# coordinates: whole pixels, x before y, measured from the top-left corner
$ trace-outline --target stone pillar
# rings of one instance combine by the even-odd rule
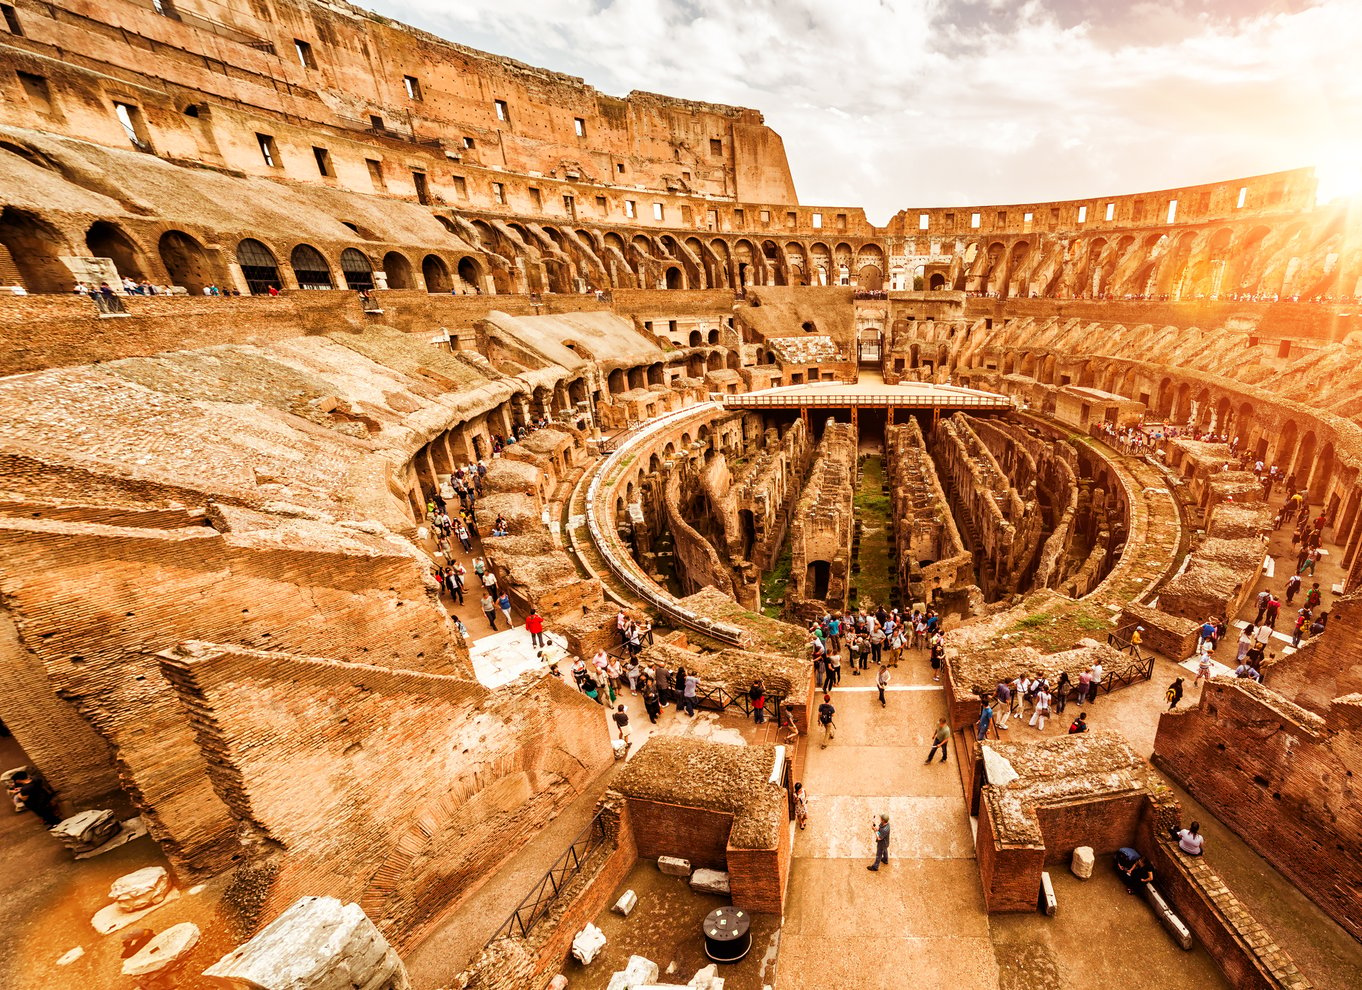
[[[330,990],[342,986],[364,987],[368,990],[410,990],[410,983],[402,960],[359,906],[328,897],[303,897],[288,908],[282,915],[247,942],[203,972],[213,985],[232,990]]]

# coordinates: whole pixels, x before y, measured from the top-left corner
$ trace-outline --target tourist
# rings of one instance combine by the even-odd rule
[[[872,822],[872,827],[875,837],[875,855],[872,864],[867,867],[872,872],[877,871],[881,864],[889,864],[888,852],[890,837],[889,814],[880,814],[878,824]]]
[[[991,699],[985,699],[982,706],[980,715],[977,721],[977,741],[983,741],[993,720],[994,712]]]
[[[620,703],[612,717],[617,727],[619,734],[619,738],[627,744],[630,739],[629,717],[624,704]]]
[[[658,694],[651,682],[644,687],[643,698],[645,709],[651,723],[656,725],[661,708]]]
[[[623,669],[619,659],[611,655],[605,669],[605,673],[611,689],[611,697],[613,701],[618,692],[622,690]]]
[[[1312,611],[1320,606],[1322,602],[1322,595],[1318,582],[1314,582],[1311,588],[1306,594],[1304,601],[1304,607]]]
[[[642,673],[637,657],[631,656],[628,662],[624,668],[624,677],[628,682],[632,697],[638,695],[638,687]]]
[[[822,735],[821,748],[826,748],[829,740],[835,739],[835,708],[831,703],[830,694],[824,693],[822,701],[818,707],[817,712],[818,722],[822,729]]]
[[[1207,643],[1211,644],[1213,650],[1215,646],[1216,627],[1214,618],[1209,617],[1204,624],[1200,627],[1197,645],[1197,649],[1201,650],[1202,646]]]
[[[481,600],[481,608],[492,630],[497,630],[495,615],[496,609],[496,604],[494,600],[488,592],[484,591]]]
[[[1114,866],[1128,894],[1138,893],[1146,885],[1153,882],[1155,872],[1144,861],[1136,849],[1123,846],[1117,853],[1114,859]]]
[[[853,676],[859,676],[860,672],[858,668],[858,659],[860,655],[862,642],[863,637],[858,636],[854,633],[848,637],[849,665]]]
[[[873,664],[877,665],[881,664],[883,646],[885,642],[886,636],[882,625],[878,621],[875,626],[868,635],[870,646],[870,659]]]
[[[895,627],[890,643],[891,655],[891,666],[897,667],[898,666],[907,643],[906,632],[902,622]]]
[[[26,769],[20,769],[12,775],[10,785],[22,807],[15,809],[31,811],[42,820],[45,826],[49,829],[59,824],[62,819],[55,809],[54,794],[45,780],[35,776]]]
[[[1012,713],[1011,709],[1014,693],[1012,687],[1004,680],[1000,680],[996,686],[994,696],[997,703],[997,709],[1000,713],[997,728],[1006,730]]]
[[[1087,732],[1089,729],[1087,722],[1087,712],[1081,712],[1068,729],[1068,734],[1079,734]]]
[[[1194,686],[1204,681],[1208,683],[1212,675],[1212,668],[1213,662],[1208,644],[1204,644],[1202,649],[1198,656],[1198,670],[1194,682]]]
[[[794,782],[794,800],[795,816],[798,826],[802,831],[806,828],[808,817],[808,794],[801,782]]]
[[[525,629],[530,632],[532,647],[543,648],[545,644],[544,639],[544,624],[543,617],[538,614],[537,609],[532,607],[525,620]]]
[[[834,652],[826,654],[825,661],[825,686],[828,691],[840,684],[842,665],[840,655]]]
[[[658,703],[661,708],[665,708],[671,697],[672,681],[672,672],[658,661],[655,665],[655,688],[658,698]]]
[[[1299,574],[1292,574],[1289,578],[1286,585],[1285,600],[1288,604],[1293,603],[1294,597],[1299,590],[1302,584],[1302,580]]]
[[[497,605],[506,619],[508,629],[514,628],[512,618],[512,602],[507,592],[503,592],[497,600]]]
[[[1167,711],[1173,711],[1180,702],[1183,696],[1184,688],[1184,679],[1179,676],[1170,684],[1165,693],[1165,698],[1169,703]]]
[[[1043,733],[1046,719],[1050,714],[1050,708],[1051,696],[1044,681],[1038,681],[1039,686],[1036,690],[1034,697],[1034,711],[1028,724]]]
[[[1067,670],[1060,672],[1053,696],[1056,712],[1063,714],[1067,704],[1067,698],[1072,688],[1072,683]]]
[[[1089,692],[1089,703],[1095,703],[1104,677],[1104,670],[1100,659],[1094,662],[1091,668],[1091,678]]]
[[[674,705],[677,712],[681,711],[684,705],[684,696],[686,680],[688,673],[684,666],[678,666],[672,678],[672,693],[670,699]]]
[[[1260,651],[1265,650],[1269,643],[1273,634],[1272,628],[1267,622],[1257,626],[1254,633],[1255,644]]]
[[[748,691],[748,696],[755,723],[759,725],[764,723],[765,717],[765,706],[766,700],[763,680],[759,677],[753,681]]]
[[[1082,707],[1090,694],[1092,679],[1092,667],[1090,666],[1080,673],[1077,693],[1075,701],[1078,706]]]
[[[886,706],[885,691],[890,682],[890,673],[886,665],[880,664],[876,680],[876,684],[879,698],[882,708]]]
[[[1204,853],[1204,838],[1199,832],[1199,822],[1192,821],[1187,829],[1177,829],[1175,825],[1171,829],[1173,837],[1177,839],[1179,849],[1188,855],[1199,856]]]
[[[951,731],[946,718],[941,717],[932,737],[932,745],[924,764],[930,764],[936,752],[940,750],[940,762],[946,762],[947,756],[948,743],[951,735]]]
[[[688,717],[694,717],[696,700],[699,684],[699,678],[693,673],[688,673],[685,678],[682,699]]]
[[[931,644],[930,651],[930,661],[933,672],[933,681],[941,681],[940,671],[944,657],[944,647],[940,642]]]
[[[1247,623],[1241,631],[1238,639],[1236,655],[1236,660],[1242,660],[1252,647],[1254,640],[1255,625]]]
[[[1235,677],[1241,679],[1251,679],[1261,684],[1262,678],[1262,674],[1247,662],[1247,661],[1243,661],[1234,671]]]

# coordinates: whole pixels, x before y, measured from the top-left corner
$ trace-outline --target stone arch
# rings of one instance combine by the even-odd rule
[[[330,268],[320,251],[308,244],[299,244],[290,252],[290,263],[300,288],[305,289],[332,289],[334,284]]]
[[[660,362],[655,362],[646,368],[646,384],[651,385],[661,385],[665,384],[664,371],[664,365]]]
[[[374,288],[373,268],[371,260],[366,254],[354,248],[347,248],[342,251],[340,258],[341,271],[348,289],[355,291],[368,291]]]
[[[797,285],[806,285],[811,284],[808,259],[804,246],[800,242],[792,241],[786,244],[784,250],[785,259],[790,271],[790,283]]]
[[[237,245],[236,254],[237,262],[247,283],[248,292],[253,295],[266,295],[271,287],[278,289],[282,287],[276,258],[271,250],[261,241],[251,238],[245,238]]]
[[[415,281],[413,269],[409,260],[402,253],[395,251],[388,251],[382,259],[382,266],[387,278],[388,288],[396,290],[411,289],[415,288]]]
[[[75,279],[59,258],[73,254],[64,236],[54,226],[30,211],[5,206],[0,212],[0,242],[9,252],[28,291],[36,293],[67,292],[74,288]]]
[[[1323,445],[1311,469],[1308,484],[1297,477],[1302,487],[1308,487],[1310,502],[1326,503],[1330,490],[1335,463],[1335,446],[1330,440]]]
[[[771,275],[775,285],[784,285],[788,284],[786,265],[779,246],[770,238],[761,243],[761,252],[766,268]]]
[[[121,276],[130,277],[138,281],[148,278],[147,269],[144,263],[142,250],[120,226],[109,221],[99,220],[91,224],[85,235],[85,243],[91,257],[111,259]]]
[[[1317,438],[1314,430],[1307,430],[1302,436],[1294,458],[1290,466],[1283,466],[1285,474],[1296,474],[1298,490],[1307,487],[1307,483],[1311,477],[1316,458]]]
[[[861,266],[857,274],[857,287],[863,291],[877,292],[883,290],[883,272],[881,268],[873,264]]]
[[[738,371],[741,369],[741,358],[736,350],[731,350],[727,352],[726,361],[726,365],[729,370]]]
[[[664,278],[666,288],[670,290],[683,289],[687,288],[685,274],[682,268],[678,265],[670,265],[665,269]]]
[[[928,283],[928,289],[931,291],[941,291],[947,289],[947,279],[945,275],[938,272],[929,276]]]
[[[214,279],[208,252],[198,240],[182,230],[170,230],[161,235],[158,245],[158,252],[172,284],[184,287],[191,294],[201,294],[204,287],[212,283]]]
[[[471,256],[464,256],[459,261],[457,267],[457,274],[465,294],[475,294],[482,292],[483,278],[483,267],[477,259]]]
[[[434,254],[427,254],[422,261],[422,273],[428,293],[449,293],[452,289],[453,285],[448,266],[442,258]]]
[[[625,369],[621,368],[617,368],[608,373],[607,379],[608,391],[612,394],[620,394],[624,392],[628,389],[627,373]]]
[[[733,269],[736,287],[745,287],[759,284],[757,264],[757,254],[754,244],[749,240],[745,238],[737,240],[733,247]]]
[[[1171,415],[1172,422],[1179,425],[1185,424],[1190,420],[1192,404],[1192,388],[1189,383],[1183,382],[1176,387],[1176,396]]]
[[[1272,462],[1277,464],[1285,473],[1290,473],[1289,467],[1295,458],[1298,429],[1295,419],[1288,419],[1282,426],[1278,434],[1276,444],[1272,452]]]

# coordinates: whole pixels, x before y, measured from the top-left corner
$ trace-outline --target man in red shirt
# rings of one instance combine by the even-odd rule
[[[525,620],[525,628],[531,633],[532,643],[532,647],[541,648],[544,646],[544,622],[543,617],[538,614],[536,610],[532,608]]]

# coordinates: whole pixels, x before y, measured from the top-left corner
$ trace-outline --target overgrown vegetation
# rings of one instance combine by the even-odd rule
[[[883,492],[884,470],[882,454],[874,454],[866,457],[862,464],[860,483],[853,496],[854,513],[862,525],[858,559],[859,571],[853,577],[857,606],[889,605],[894,578],[894,550],[892,538],[891,498]]]
[[[764,575],[761,581],[762,614],[770,618],[777,619],[781,617],[783,603],[790,581],[792,562],[791,551],[787,540],[785,545],[771,570]]]

